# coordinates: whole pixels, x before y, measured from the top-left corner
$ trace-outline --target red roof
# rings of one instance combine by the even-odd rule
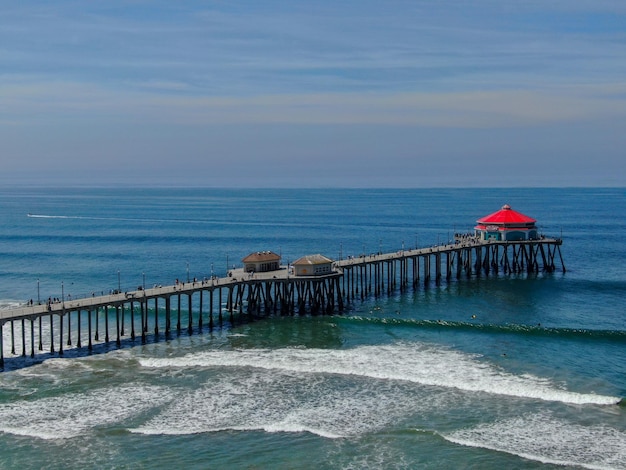
[[[532,218],[513,210],[509,205],[504,205],[501,210],[498,211],[477,220],[477,224],[490,225],[505,225],[528,224],[533,224],[537,221]]]

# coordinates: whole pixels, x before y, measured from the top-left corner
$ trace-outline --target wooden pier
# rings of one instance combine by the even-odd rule
[[[95,345],[113,343],[120,347],[122,339],[145,342],[149,336],[156,339],[185,331],[189,334],[213,327],[216,321],[221,323],[225,314],[231,318],[236,314],[262,315],[325,314],[340,312],[353,301],[418,287],[465,278],[503,274],[554,272],[558,265],[566,272],[560,250],[561,240],[548,238],[523,241],[482,241],[472,236],[460,236],[451,244],[359,256],[335,262],[332,273],[316,276],[295,276],[289,266],[282,266],[280,270],[262,273],[245,273],[242,268],[231,271],[229,276],[126,292],[32,305],[0,311],[0,367],[4,367],[4,328],[10,327],[11,355],[24,356],[46,353],[64,355],[64,346],[93,349]],[[21,337],[21,351],[16,351],[16,333]]]

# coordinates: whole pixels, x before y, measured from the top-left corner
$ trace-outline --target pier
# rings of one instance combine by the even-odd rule
[[[4,330],[10,328],[11,355],[23,357],[46,353],[63,355],[64,350],[71,347],[93,349],[95,345],[114,343],[119,347],[122,340],[146,342],[149,336],[154,340],[174,334],[201,332],[236,314],[255,316],[340,313],[353,302],[406,290],[481,276],[550,272],[560,269],[566,271],[560,249],[562,239],[544,238],[517,241],[485,240],[470,234],[456,235],[453,243],[384,253],[367,254],[334,261],[331,272],[320,275],[296,275],[291,266],[281,266],[275,271],[246,273],[243,268],[233,270],[226,276],[136,290],[69,300],[65,298],[50,303],[29,305],[0,311],[0,367],[4,367]],[[21,351],[16,350],[16,337],[20,338]]]

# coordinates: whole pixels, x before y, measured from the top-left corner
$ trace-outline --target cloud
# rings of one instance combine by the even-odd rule
[[[188,95],[177,92],[189,89],[185,83],[151,81],[137,85],[140,91],[120,91],[87,84],[70,82],[9,84],[5,82],[0,89],[0,98],[4,105],[0,117],[6,122],[27,125],[48,120],[69,119],[87,119],[95,122],[113,120],[191,125],[271,123],[302,124],[370,124],[412,126],[474,128],[499,128],[517,126],[531,126],[552,123],[626,117],[626,82],[590,86],[586,85],[545,88],[541,90],[509,90],[423,93],[415,92],[391,93],[331,93],[254,95],[245,97]]]
[[[622,128],[626,115],[626,3],[606,0],[532,0],[528,2],[404,0],[344,2],[223,2],[146,0],[94,2],[59,1],[55,2],[15,2],[0,6],[0,125],[1,158],[28,172],[43,168],[48,177],[57,168],[89,167],[117,162],[157,174],[165,165],[145,165],[187,155],[182,171],[199,172],[208,151],[228,156],[217,163],[237,174],[236,162],[244,161],[252,177],[271,174],[282,180],[285,163],[296,154],[309,173],[321,174],[341,160],[341,172],[352,175],[364,158],[383,180],[385,165],[406,168],[405,181],[414,182],[416,174],[467,181],[471,170],[483,177],[498,164],[501,173],[526,169],[528,159],[553,162],[552,171],[541,171],[547,179],[575,170],[585,178],[592,168],[612,176],[623,154]],[[456,176],[440,168],[453,161]],[[597,154],[592,165],[585,160],[587,154]],[[410,166],[418,157],[425,167]],[[571,164],[573,154],[583,164]],[[470,155],[473,162],[468,166],[463,159]],[[265,166],[252,165],[257,157]]]
[[[314,7],[300,3],[268,1],[258,5],[230,2],[169,4],[164,2],[107,2],[103,4],[77,4],[60,1],[51,6],[16,6],[4,12],[6,20],[0,28],[0,66],[40,81],[76,81],[117,87],[123,91],[134,83],[179,83],[203,95],[239,96],[288,93],[459,91],[532,88],[537,84],[583,83],[626,74],[623,16],[610,10],[610,2],[567,2],[572,8],[568,11],[562,2],[519,2],[514,5],[488,1],[468,2],[392,1],[381,4],[374,2],[317,2]]]

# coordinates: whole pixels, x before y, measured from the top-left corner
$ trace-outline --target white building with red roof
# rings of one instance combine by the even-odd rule
[[[539,239],[536,224],[536,220],[532,218],[514,210],[508,204],[503,206],[500,210],[477,220],[477,224],[475,227],[475,234],[481,240],[516,241]]]

